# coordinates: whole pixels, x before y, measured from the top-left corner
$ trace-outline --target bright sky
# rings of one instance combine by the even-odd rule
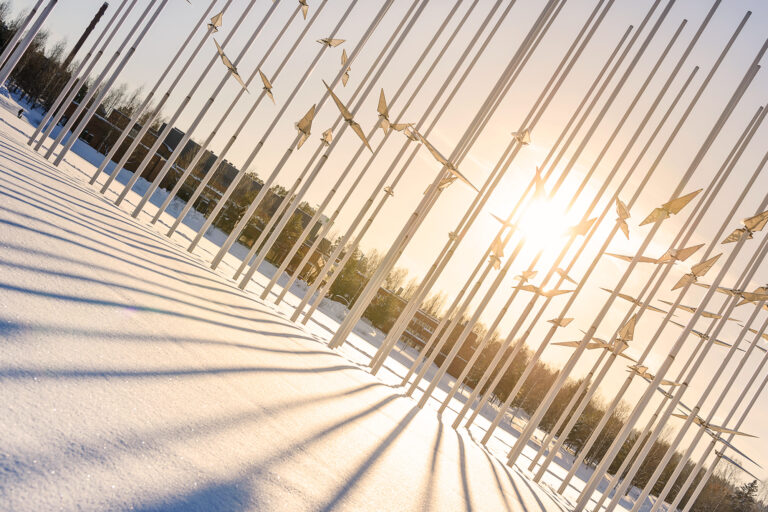
[[[713,2],[700,0],[678,0],[550,206],[529,211],[522,222],[529,240],[481,319],[488,326],[510,292],[514,275],[526,268],[539,249],[546,249],[539,267],[541,279],[562,245],[553,231],[577,222],[618,158]],[[654,206],[665,203],[766,36],[768,5],[762,0],[725,0],[619,171],[622,178],[694,65],[702,67],[620,197],[627,201],[725,44],[748,9],[754,13],[632,211],[630,242],[618,235],[608,250],[631,255],[649,229],[636,226]],[[499,228],[489,213],[506,217],[611,52],[629,25],[638,25],[652,1],[617,0],[596,35],[532,133],[533,141],[514,161],[485,210],[435,287],[455,295]],[[454,18],[396,103],[392,97],[455,2],[432,1],[355,116],[366,132],[374,127],[380,87],[388,94],[392,118],[416,123],[433,98],[456,83],[453,76],[446,86],[446,75],[477,29],[493,4],[492,0],[463,0]],[[477,186],[482,184],[575,36],[595,4],[594,0],[569,0],[460,168]],[[545,2],[519,0],[429,139],[448,156]],[[261,69],[272,79],[277,106],[263,101],[227,158],[240,167],[320,47],[315,40],[326,36],[349,4],[348,0],[330,1],[279,78],[273,75],[306,21],[296,17]],[[348,41],[341,47],[327,51],[252,167],[263,178],[269,175],[295,135],[293,125],[324,92],[321,80],[331,81],[340,68],[341,48],[351,53],[382,2],[359,1],[337,36]],[[171,0],[118,80],[149,91],[207,4]],[[459,182],[445,191],[399,262],[415,275],[423,276],[475,194]],[[364,240],[363,247],[386,251],[440,166],[423,149]],[[707,186],[755,110],[766,101],[768,77],[760,72],[685,191]],[[689,243],[709,243],[763,155],[768,128],[762,126]],[[569,316],[577,319],[552,341],[579,339],[607,295],[597,286],[613,287],[627,266],[624,262],[604,257]],[[352,67],[348,86],[335,88],[342,100],[347,103],[411,2],[397,0]],[[689,22],[571,210],[565,211],[582,180],[683,18]],[[72,45],[102,1],[62,0],[47,22],[51,44],[63,38]],[[392,136],[337,221],[335,231],[342,234],[404,142],[402,136]],[[346,133],[309,193],[309,202],[319,204],[360,145],[358,139]],[[339,112],[327,101],[315,119],[311,141],[291,157],[277,181],[288,188],[317,147],[319,134],[335,121]],[[294,2],[284,1],[238,67],[246,79],[296,7]],[[167,116],[175,110],[216,51],[209,42],[184,76],[163,112]],[[176,125],[186,130],[225,73],[218,61]],[[465,27],[461,30],[406,113],[401,108],[467,9],[474,8]],[[239,90],[236,82],[230,79],[193,137],[201,142]],[[232,60],[273,2],[260,0],[226,49]],[[215,152],[221,149],[260,90],[255,84],[212,143]],[[610,230],[615,215],[613,210],[570,274],[578,280]],[[716,347],[683,401],[692,406],[725,352]],[[739,206],[737,218],[753,216],[768,186],[768,173],[764,172]],[[666,221],[647,253],[657,257],[666,250],[686,217],[682,215]],[[638,324],[631,353],[639,355],[663,316],[647,312]],[[768,437],[768,398],[762,397],[743,429]],[[550,326],[542,320],[558,317],[566,297],[555,299],[527,340],[534,348]],[[597,332],[607,339],[619,325],[629,304],[618,300]],[[641,264],[624,287],[625,293],[638,294],[654,267]],[[216,38],[221,43],[247,3],[237,0],[224,16],[224,23]],[[498,329],[504,337],[531,295],[520,294]],[[653,370],[679,332],[667,327],[648,366]],[[726,286],[732,286],[761,237],[757,237],[738,258]],[[626,376],[624,364],[616,364],[602,388],[604,397]],[[768,466],[768,444],[758,441],[739,441]],[[686,266],[673,270],[657,298],[675,300],[669,288],[686,270]],[[559,366],[569,355],[567,348],[550,348],[544,360]],[[586,374],[598,354],[589,354],[577,367],[576,375]],[[732,342],[740,328],[731,321],[719,338]],[[768,281],[768,264],[763,263],[751,288]],[[697,305],[704,292],[696,288],[687,295],[684,304]],[[564,169],[575,149],[575,142],[560,162],[556,176]],[[331,203],[330,214],[348,188],[349,178]],[[32,0],[13,0],[16,11],[30,7]],[[745,321],[751,310],[743,305],[735,316]],[[707,309],[717,311],[724,296],[718,295]],[[639,396],[645,386],[634,384],[629,399]],[[580,141],[596,114],[595,110],[575,141]],[[743,375],[750,375],[759,360],[756,354]],[[119,3],[113,0],[97,32]],[[375,148],[382,139],[381,129],[370,140]],[[603,198],[592,216],[600,214],[608,199]],[[728,395],[735,399],[746,376]],[[322,2],[310,0],[310,17]],[[128,22],[115,41],[121,41],[131,26]],[[354,169],[360,169],[368,157],[366,152]],[[135,20],[142,8],[136,8],[130,19]],[[689,315],[680,311],[678,318],[683,322]],[[150,0],[138,0],[143,9]],[[167,80],[157,95],[166,92]],[[691,259],[698,263],[703,251]],[[218,0],[214,12],[225,2]]]

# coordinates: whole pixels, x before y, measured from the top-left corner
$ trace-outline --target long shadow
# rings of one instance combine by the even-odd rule
[[[183,306],[243,321],[261,323],[262,320],[251,317],[228,312],[221,308],[206,307],[203,303],[208,302],[207,298],[197,297],[200,300],[196,302],[185,300],[165,294],[154,292],[147,289],[89,277],[69,272],[64,272],[44,269],[44,268],[5,261],[0,261],[0,266],[32,272],[36,274],[41,274],[69,279],[84,283],[89,283],[106,286],[112,289],[118,289],[138,294],[162,299]],[[285,325],[298,331],[298,327],[286,321]],[[226,304],[219,304],[226,307]]]
[[[164,343],[193,344],[243,349],[261,352],[280,354],[306,356],[332,356],[338,358],[344,358],[339,353],[328,350],[315,350],[281,349],[264,347],[251,344],[233,342],[210,338],[186,337],[176,335],[172,338],[122,331],[107,331],[92,329],[84,329],[66,328],[55,326],[28,325],[0,318],[0,336],[4,337],[6,341],[11,341],[15,336],[31,331],[38,334],[43,333],[49,333],[57,336],[66,335],[81,338],[92,338],[108,342],[118,339],[141,342],[154,343],[160,342]],[[288,337],[279,333],[269,333],[270,336],[274,335]]]
[[[466,456],[463,438],[454,430],[456,436],[458,441],[459,451],[459,468],[461,479],[462,491],[464,496],[465,510],[469,511],[473,510],[472,503],[472,499],[469,486],[466,464]]]
[[[78,369],[49,369],[21,368],[0,368],[0,379],[15,380],[73,379],[78,380],[90,378],[97,378],[146,379],[172,377],[185,377],[257,373],[279,373],[296,374],[325,373],[349,370],[357,370],[357,366],[349,365],[336,365],[321,367],[281,367],[259,366],[212,368],[199,369],[201,368],[158,370],[100,370]]]
[[[404,431],[408,425],[420,410],[414,406],[400,421],[390,433],[386,437],[369,455],[356,469],[349,479],[337,491],[324,506],[318,509],[327,512],[332,511],[342,500],[353,489],[366,473],[371,470],[378,460]]]
[[[21,287],[0,282],[0,290],[6,290],[50,299],[90,305],[123,309],[127,308],[140,312],[153,313],[195,321],[220,327],[258,335],[267,335],[299,338],[303,336],[292,333],[279,334],[235,325],[211,319],[207,319],[181,312],[158,308],[140,306],[133,303],[111,301],[103,299],[80,297],[47,291]],[[280,321],[263,319],[251,319],[252,322],[260,323],[287,325]],[[315,341],[315,339],[307,336],[302,337],[308,340]]]
[[[437,471],[438,463],[441,451],[440,448],[443,438],[444,426],[441,420],[438,420],[438,427],[431,459],[429,472],[425,479],[427,479],[424,499],[423,502],[427,508],[432,501],[432,499],[437,482]]]
[[[144,278],[139,277],[135,274],[102,265],[95,264],[91,262],[87,263],[77,259],[69,257],[65,255],[25,247],[0,241],[0,248],[6,249],[30,255],[39,256],[60,261],[75,266],[85,267],[89,270],[96,270],[127,278],[142,283],[152,286],[159,286],[157,282]],[[252,306],[214,300],[207,295],[203,296],[199,295],[180,289],[174,288],[173,291],[191,298],[203,300],[221,306],[253,313],[263,313],[276,316],[274,312],[271,308],[256,308]],[[247,298],[243,293],[232,293],[228,290],[211,286],[203,285],[194,285],[194,286],[215,292],[219,292],[230,293],[242,298]],[[247,300],[249,303],[254,301]]]
[[[480,450],[485,456],[492,471],[496,485],[500,495],[502,496],[506,510],[512,512],[512,508],[505,491],[497,470],[496,465],[486,450]],[[517,493],[519,503],[523,504],[522,503],[522,499],[516,489],[515,490]],[[524,506],[522,510],[527,510]]]
[[[126,506],[125,510],[141,512],[202,512],[219,511],[236,512],[248,510],[258,510],[260,501],[258,494],[247,490],[251,483],[244,479],[235,479],[227,482],[208,484],[199,489],[180,495],[176,493],[170,496],[155,499],[152,503]]]

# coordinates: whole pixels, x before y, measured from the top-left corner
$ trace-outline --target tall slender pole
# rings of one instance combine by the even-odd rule
[[[714,329],[680,386],[675,388],[672,399],[666,400],[667,407],[659,419],[647,442],[632,465],[626,478],[618,487],[607,510],[613,510],[617,505],[649,451],[678,405],[688,386],[688,382],[699,369],[731,313],[741,297],[734,297],[730,301],[721,320],[713,323]],[[682,438],[698,413],[702,405],[702,400],[709,394],[737,349],[737,345],[747,331],[746,326],[737,340],[731,347],[720,365],[711,378],[707,387],[698,402],[694,407],[675,438],[676,446],[682,442]],[[743,246],[747,237],[743,237],[738,243],[721,273],[727,272],[735,257]],[[768,237],[754,253],[760,255],[757,261],[761,261],[768,253]],[[744,282],[749,282],[757,271],[759,263],[747,268]],[[659,465],[662,469],[666,466],[673,452],[667,451],[662,458]],[[702,301],[696,313],[702,312],[708,301]],[[761,211],[768,203],[768,195],[762,202]],[[647,495],[644,489],[641,493],[643,501]],[[650,479],[658,478],[657,470]],[[758,307],[750,323],[759,311]],[[668,369],[661,369],[660,373],[664,373]]]
[[[429,209],[439,196],[438,183],[448,174],[442,170],[404,226],[388,253],[343,321],[329,344],[332,349],[341,346],[375,295],[384,279],[424,218]],[[449,161],[457,162],[459,157],[466,152],[487,123],[492,112],[496,108],[491,105],[502,96],[492,92],[462,137],[460,142],[451,154]],[[558,3],[550,1],[544,8],[522,44],[518,49],[498,83],[500,87],[514,72],[525,49],[536,36]],[[488,199],[488,192],[492,191],[503,176],[497,170],[490,174],[480,192],[473,200],[464,217],[467,220],[479,211]]]
[[[43,4],[44,0],[37,0],[24,20],[16,27],[16,31],[8,42],[0,55],[0,70],[4,66],[12,52],[13,52],[27,27],[35,16],[39,8]]]
[[[580,342],[578,347],[567,363],[526,427],[510,452],[510,460],[514,461],[530,438],[560,389],[572,371],[578,359],[585,349],[595,332],[600,322],[610,308],[618,293],[629,277],[632,271],[637,264],[640,256],[650,243],[653,237],[660,228],[661,222],[657,221],[653,226],[643,242],[639,250],[596,318],[594,322]],[[756,70],[750,70],[744,78],[732,99],[712,130],[675,190],[672,197],[677,197],[682,191],[690,177],[695,171],[712,143],[716,137],[749,83],[750,83]],[[589,268],[594,270],[595,262]]]
[[[322,226],[317,234],[313,243],[276,299],[275,303],[279,304],[290,289],[292,285],[323,239],[328,234],[345,203],[350,199],[360,183],[365,176],[365,172],[359,172],[342,199],[326,222]],[[290,250],[264,290],[261,296],[266,297],[295,255],[310,235],[320,216],[325,214],[325,209],[336,190],[332,189],[326,196],[321,205],[317,207],[314,215],[301,234],[293,244]],[[415,73],[421,65],[449,22],[455,15],[462,2],[456,2],[421,53],[420,57],[403,80],[395,95],[390,98],[388,109],[396,105],[401,93],[411,81]],[[437,57],[433,60],[432,65],[425,74],[422,81],[427,78],[455,36],[462,27],[477,4],[479,0],[474,0]],[[365,144],[361,144],[341,175],[347,175],[351,170],[353,165],[366,148]],[[371,138],[380,127],[376,124],[373,129],[368,132],[367,139]],[[412,93],[407,105],[415,98],[418,89]],[[390,133],[387,129],[384,138],[380,143],[379,148],[385,141]],[[402,109],[401,117],[406,110]]]
[[[756,113],[723,163],[699,203],[695,207],[685,225],[676,237],[671,246],[684,246],[689,240],[702,220],[706,210],[711,204],[715,196],[738,161],[741,155],[764,118],[765,112],[761,107]],[[623,385],[615,392],[610,403],[602,417],[585,443],[581,454],[577,457],[574,465],[563,480],[560,489],[564,489],[567,484],[576,472],[574,468],[581,464],[583,458],[597,439],[600,432],[618,406],[634,378],[634,374],[629,374]],[[636,317],[640,319],[671,269],[670,265],[665,268],[657,279],[661,267],[658,266],[642,291],[640,297],[644,295],[655,279],[655,286],[645,297],[639,309],[636,313]],[[667,322],[663,322],[647,345],[638,360],[638,364],[643,365],[658,340]],[[702,259],[706,260],[711,254],[714,247],[710,246],[706,250]],[[754,174],[753,181],[760,172],[759,167]],[[634,307],[627,313],[627,317],[634,313]],[[743,189],[741,200],[743,200],[747,189]],[[592,385],[599,386],[599,380]]]
[[[211,29],[209,28],[204,36],[198,41],[197,45],[189,55],[164,94],[160,99],[139,130],[133,137],[132,141],[114,167],[115,171],[110,174],[101,187],[100,193],[105,194],[118,174],[125,166],[128,161],[160,115],[162,110],[177,86],[201,51],[207,40]],[[191,99],[197,87],[203,82],[205,77],[215,63],[215,57],[209,61],[208,66],[196,83],[181,103],[172,117],[158,135],[142,161],[137,168],[129,181],[134,183],[140,178],[143,161],[149,162],[172,129],[176,120]],[[224,47],[229,39],[237,30],[255,1],[245,8],[245,10],[229,32],[229,36],[224,40]],[[109,164],[112,157],[108,154],[92,177],[92,183]],[[234,0],[227,0],[220,13],[225,13]],[[131,126],[127,126],[122,134],[130,136]]]
[[[692,471],[671,505],[671,510],[676,510],[679,504],[694,481],[704,463],[720,438],[719,434],[711,442]],[[720,454],[717,454],[715,458],[703,475],[693,492],[688,499],[682,512],[688,512],[709,480],[721,458]],[[756,390],[752,398],[733,428],[738,431],[755,405],[768,383],[768,374],[766,376]],[[768,361],[768,351],[754,372],[752,379],[748,382],[754,382]],[[744,386],[737,402],[741,403],[744,399],[750,387],[751,386]],[[727,438],[724,442],[728,445],[734,440],[735,434],[728,434]]]
[[[406,308],[400,315],[393,329],[391,329],[388,335],[388,339],[382,347],[381,354],[376,355],[380,357],[386,356],[389,350],[391,350],[407,326],[420,303],[434,284],[450,259],[456,247],[463,237],[463,235],[459,235],[455,240],[451,249],[440,254],[431,267],[428,276],[422,282],[413,299]],[[475,268],[475,270],[469,277],[468,282],[472,280],[482,264],[490,254],[490,250],[487,250],[480,262]],[[456,296],[449,311],[455,311],[459,304],[466,288]],[[510,220],[519,206],[523,204],[523,200],[532,188],[530,185],[526,190],[510,216]],[[461,314],[455,314],[451,323],[443,332],[451,332]],[[624,52],[626,54],[636,39],[636,34]],[[530,123],[527,119],[522,128],[530,128]],[[651,8],[652,13],[660,2],[656,1]],[[446,314],[443,320],[443,324],[449,318],[450,314]],[[421,359],[425,351],[422,351],[418,358]],[[434,338],[440,329],[437,329],[433,335]],[[408,378],[412,372],[408,371]],[[419,363],[420,359],[412,367]],[[417,380],[422,379],[419,376]],[[511,159],[508,165],[511,164]],[[651,15],[649,14],[646,19]]]
[[[85,42],[101,19],[103,15],[106,11],[109,5],[106,0],[97,11],[89,24],[85,29],[64,60],[61,64],[61,69],[66,70]]]
[[[253,262],[238,286],[243,290],[265,258],[267,253],[274,244],[285,226],[299,206],[305,195],[324,166],[333,150],[341,139],[349,124],[345,122],[339,130],[335,132],[333,140],[319,160],[316,160],[325,145],[321,142],[313,156],[307,163],[301,175],[306,175],[309,169],[314,166],[299,190],[295,194],[289,192],[269,221],[252,247],[257,249]],[[369,69],[350,99],[351,103],[359,96],[357,102],[351,109],[353,115],[358,112],[367,95],[373,90],[375,83],[389,64],[404,40],[410,32],[428,4],[429,0],[423,0],[405,25],[406,18],[404,18],[382,49],[373,65]],[[335,192],[346,177],[349,171],[348,167],[340,175],[331,190]],[[337,127],[344,119],[339,115],[330,129],[335,131]],[[320,217],[316,212],[308,227],[311,230]],[[316,211],[321,212],[328,202],[323,202]],[[372,78],[371,75],[376,66],[379,66]]]
[[[221,210],[225,205],[261,148],[265,140],[274,128],[305,81],[310,75],[328,46],[323,45],[297,84],[268,128],[260,141],[240,168],[203,224],[187,250],[191,252],[214,221]],[[166,236],[171,236],[187,214],[196,200],[212,177],[214,173],[254,112],[262,97],[260,97],[242,121],[222,151],[185,206],[168,231]],[[356,3],[352,1],[345,12],[339,19],[336,26],[329,37],[333,38],[346,20]],[[295,44],[274,74],[272,80],[276,78],[282,70],[291,54],[295,49]],[[267,182],[271,183],[270,178],[262,185],[262,190],[270,188]],[[315,20],[314,16],[310,24]]]
[[[86,67],[80,76],[69,91],[64,90],[61,94],[66,96],[59,102],[60,107],[57,112],[55,108],[51,108],[46,116],[41,123],[38,128],[44,127],[47,118],[51,119],[41,137],[35,146],[35,150],[39,151],[45,141],[57,125],[62,116],[66,113],[66,109],[72,102],[82,87],[86,83],[89,78],[91,73],[113,39],[127,19],[137,2],[137,0],[124,0],[107,26],[104,31],[105,35],[120,14],[119,19],[92,60],[86,64],[86,60],[80,63],[80,68]],[[94,50],[98,46],[99,40],[94,45]],[[90,85],[95,88],[95,83]]]
[[[630,75],[659,26],[669,12],[670,4],[665,9],[643,42],[606,102],[595,119],[573,155],[550,192],[551,197],[563,183],[566,172],[570,172],[600,123]],[[548,339],[546,337],[532,357],[490,426],[481,442],[486,443],[501,420],[527,377],[533,371],[534,365],[547,345]],[[592,174],[596,166],[603,157],[607,148],[613,140],[642,93],[648,85],[647,80],[642,85],[617,127],[613,130],[609,140],[609,144],[605,144],[598,159],[587,174],[579,187],[579,192],[584,188],[586,181]],[[497,373],[496,381],[487,391],[468,423],[473,421],[478,411],[482,408],[506,369],[522,346],[528,334],[527,330],[525,335],[518,340],[512,354],[508,357],[504,369]],[[632,39],[623,52],[626,56],[645,28],[659,3],[657,1],[647,13]],[[515,337],[523,322],[532,309],[538,297],[535,295],[528,304],[507,337],[508,342]],[[568,143],[564,145],[556,159],[549,165],[550,169],[543,179],[547,180],[557,165],[562,156],[588,114],[589,109],[584,115],[569,139]],[[571,235],[563,250],[544,279],[541,286],[544,286],[553,275],[556,268],[565,253],[566,248],[575,241],[575,235]],[[620,164],[626,156],[626,150],[611,171],[608,180],[604,181],[599,194],[603,193],[618,170]],[[647,114],[638,127],[637,134],[644,128],[649,116]],[[583,220],[587,218],[592,208],[597,205],[594,200],[586,213]],[[539,253],[528,269],[533,269],[541,254]],[[660,65],[662,59],[657,59],[654,70]],[[604,82],[603,87],[607,86],[611,79],[611,76]],[[593,105],[598,101],[599,95],[592,99]],[[545,307],[551,300],[550,296],[545,302]],[[558,328],[554,325],[550,332]],[[628,180],[630,176],[625,176],[624,181]],[[663,87],[661,93],[666,93]],[[538,320],[538,316],[531,324]]]
[[[215,269],[245,228],[261,202],[268,192],[270,187],[298,144],[301,134],[297,134],[282,157],[265,182],[256,197],[251,203],[241,219],[224,242],[211,262],[211,268]],[[347,65],[342,68],[331,82],[331,87],[335,87],[349,67],[356,59],[365,46],[394,1],[387,0],[381,7],[361,38],[348,58]],[[278,119],[282,117],[285,107],[277,115],[272,124],[246,160],[247,165],[242,165],[241,169],[248,168],[265,143],[266,139],[271,132]],[[322,54],[318,53],[299,81],[299,83],[286,102],[286,107],[298,91],[298,87],[303,84],[312,72]],[[315,111],[320,109],[330,96],[326,91],[321,97],[320,101],[315,104]],[[202,227],[188,249],[192,251],[204,234]],[[414,3],[408,12],[415,8]],[[214,220],[209,216],[210,223]],[[219,204],[223,203],[224,197]]]
[[[134,35],[140,28],[154,6],[157,4],[158,0],[150,0],[146,8],[142,12],[101,72],[90,86],[87,92],[62,129],[51,144],[44,156],[47,160],[52,156],[55,150],[65,137],[78,121],[79,117],[85,110],[91,100],[93,99],[93,113],[98,107],[100,102],[96,100],[96,96],[102,99],[103,95],[99,92],[103,89],[104,93],[108,92],[109,84],[102,86],[105,81],[112,82],[111,77],[107,78],[112,68],[118,60]],[[73,137],[68,138],[67,143],[72,142],[73,145],[78,136],[72,133]],[[57,158],[54,162],[56,166],[61,160]],[[89,119],[88,113],[83,115],[84,119]],[[151,26],[153,19],[151,19],[146,26]],[[161,2],[161,9],[167,1],[167,0]],[[59,156],[65,151],[61,150]],[[89,107],[88,112],[92,112]]]
[[[174,113],[167,121],[143,159],[134,171],[133,175],[124,186],[115,201],[115,205],[120,205],[154,157],[156,153],[174,127],[175,123],[189,104],[195,93],[219,59],[218,54],[214,54],[200,75]],[[226,50],[228,44],[241,26],[255,4],[257,0],[250,0],[233,27],[229,31],[227,36],[220,46]],[[102,188],[101,192],[105,193],[112,181],[108,180]],[[276,4],[272,4],[265,18],[274,12]],[[121,169],[124,164],[121,159],[122,164],[118,163],[117,169]],[[137,146],[141,142],[141,138],[137,137],[138,142]],[[126,161],[130,155],[123,155]],[[224,74],[229,77],[229,70]]]
[[[676,462],[676,467],[672,474],[667,477],[667,482],[649,512],[655,512],[659,510],[659,506],[663,503],[689,460],[700,439],[707,430],[707,426],[695,425],[696,433],[688,448],[683,454],[680,460]],[[720,406],[752,353],[757,346],[768,324],[767,318],[760,329],[758,334],[749,345],[736,369],[730,371],[731,376],[705,421],[709,422],[713,420],[717,410]],[[723,421],[724,426],[728,424],[742,402],[738,400],[732,403],[731,408]],[[748,325],[752,323],[765,302],[757,304]],[[652,477],[646,485],[650,492],[654,485],[659,479],[658,475]],[[739,337],[741,341],[749,328],[746,325]],[[757,374],[753,374],[751,379],[745,381],[750,384],[757,378]],[[736,347],[737,341],[733,341]],[[681,429],[682,433],[687,429]]]
[[[75,70],[71,73],[69,79],[28,140],[27,144],[31,146],[35,141],[37,137],[46,126],[51,117],[54,115],[73,89],[75,89],[72,95],[73,98],[79,89],[79,86],[73,87],[76,81],[80,84],[79,80],[80,74],[89,62],[94,53],[98,54],[93,58],[97,60],[103,51],[97,52],[99,45],[104,37],[109,33],[112,26],[118,18],[123,9],[127,5],[129,0],[122,0],[119,6],[95,41],[91,49],[79,63]],[[47,136],[45,134],[34,149],[38,150]],[[87,72],[82,75],[87,75]]]
[[[146,204],[186,147],[186,146],[200,123],[213,105],[217,97],[228,82],[230,77],[231,73],[226,73],[184,134],[179,142],[151,183],[132,212],[132,217],[136,218],[143,209]],[[265,27],[275,10],[278,4],[274,3],[244,45],[232,64],[236,67],[241,61]],[[292,19],[298,12],[298,7],[291,17]]]
[[[412,141],[407,138],[395,160],[391,163],[348,229],[335,248],[315,280],[294,312],[291,318],[294,322],[312,298],[325,278],[325,283],[318,294],[317,298],[301,322],[306,323],[330,288],[339,272],[328,277],[334,265],[336,269],[342,269],[383,207],[389,197],[394,196],[394,189],[405,172],[406,166],[401,169],[389,186],[389,193],[385,192],[369,218],[350,244],[349,242],[356,228],[360,224],[372,205],[376,197],[394,171],[400,158]],[[469,75],[482,54],[511,10],[515,2],[511,1],[507,6],[454,86],[447,99],[443,103],[442,112]],[[481,31],[477,31],[447,76],[454,77],[480,37]],[[421,134],[421,127],[437,105],[447,87],[447,83],[432,100],[422,115],[420,121],[414,124]],[[363,167],[363,172],[367,171],[388,137],[388,133]],[[496,9],[494,8],[486,17],[482,25],[487,25]],[[415,90],[420,90],[426,81],[422,80]],[[401,116],[396,122],[402,122]],[[342,250],[346,253],[341,256]]]
[[[58,0],[50,0],[46,6],[35,21],[30,27],[23,39],[17,45],[15,49],[7,59],[0,70],[0,85],[5,83],[11,73],[15,68],[30,45],[41,28],[43,24],[52,11]],[[34,9],[35,12],[39,4],[37,4]]]
[[[739,85],[713,127],[684,176],[681,185],[685,185],[689,177],[695,170],[712,144],[759,69],[757,63],[768,47],[768,42],[760,49],[757,58],[742,79]],[[597,485],[597,475],[602,476],[629,434],[629,429],[623,428],[621,432],[615,439],[611,446],[582,493],[577,505],[583,509]],[[634,424],[650,398],[651,394],[646,392],[637,409],[631,414],[627,424]],[[530,437],[533,429],[543,415],[543,411],[539,411],[534,421],[529,424],[532,428],[526,430],[526,440]],[[640,249],[638,256],[646,247],[650,239],[660,226],[657,221]],[[571,358],[563,373],[567,376],[571,371],[582,348],[578,355]],[[675,345],[678,350],[690,331],[691,326],[688,326]],[[623,285],[631,270],[629,268],[619,283],[619,288]],[[651,385],[655,388],[660,383],[661,378],[658,374]],[[662,365],[663,370],[660,374],[673,362],[669,360]],[[549,396],[544,405],[548,408],[553,398]],[[590,339],[594,332],[595,328],[590,328],[588,334]],[[604,316],[606,307],[598,316],[598,320]],[[522,450],[521,446],[515,449],[515,456]],[[580,343],[580,348],[586,345],[587,338]],[[676,189],[673,198],[680,194],[680,190]],[[616,290],[610,295],[615,298]],[[636,264],[637,256],[632,260]],[[635,266],[630,262],[630,268]]]
[[[214,138],[225,123],[241,98],[246,93],[242,87],[227,109],[223,112],[214,128],[201,146],[197,150],[193,158],[190,162],[152,218],[151,223],[156,223],[164,212],[208,149]],[[295,11],[288,19],[267,50],[246,81],[246,87],[250,86],[251,82],[257,77],[264,63],[287,31],[293,20],[297,18],[302,5],[298,5]],[[273,83],[283,66],[288,61],[327,3],[327,0],[323,0],[319,6],[313,10],[313,15],[309,22],[304,24],[303,29],[283,59],[281,66],[276,74],[269,80]],[[267,91],[263,89],[238,127],[243,127],[266,95]],[[188,212],[205,186],[201,182],[193,194],[187,201],[182,217]],[[209,177],[214,174],[224,157],[220,154],[210,168]],[[221,154],[227,153],[239,133],[239,129],[230,139]],[[176,229],[172,227],[170,234]],[[205,180],[206,185],[209,180]]]
[[[478,321],[481,314],[501,284],[508,270],[525,244],[524,237],[520,241],[491,285],[470,319],[467,323],[453,347],[428,386],[419,402],[423,406],[435,388],[463,344]],[[674,44],[684,25],[684,22],[676,32],[659,58],[653,69],[649,72],[643,85],[637,92],[633,101],[625,113],[618,127],[613,130],[615,135],[629,115],[650,82],[669,51]],[[454,317],[463,316],[480,284],[483,279],[479,279],[472,294],[468,295],[462,308]],[[605,191],[614,174],[612,172],[607,179],[603,179],[603,185],[593,201],[594,206]],[[414,390],[417,383],[424,376],[433,359],[423,366],[419,375],[408,391]],[[572,195],[565,212],[572,208],[584,186],[582,185],[576,193]],[[597,166],[613,140],[613,135],[606,144],[593,165]],[[443,411],[458,388],[455,385],[448,395],[448,399],[442,404],[439,410]],[[546,280],[554,273],[555,263],[541,286],[545,286]],[[645,127],[642,122],[637,128],[636,135]],[[583,215],[586,219],[592,211],[590,207]],[[658,100],[646,117],[648,118],[658,104]],[[662,88],[659,96],[666,94],[666,88]],[[586,173],[585,182],[589,179],[592,173]],[[443,334],[442,342],[447,341],[447,335]],[[556,188],[550,192],[550,198],[555,194]],[[492,262],[485,267],[490,270]],[[439,349],[433,350],[433,357]],[[466,374],[469,369],[465,367]],[[536,257],[537,261],[541,253]],[[597,122],[601,121],[599,116]],[[566,167],[566,172],[570,169]]]
[[[185,41],[181,44],[179,48],[141,104],[136,108],[126,126],[104,158],[99,166],[91,178],[89,183],[94,184],[100,175],[122,145],[125,140],[130,134],[139,120],[151,103],[154,96],[176,63],[188,46],[199,27],[205,23],[217,0],[213,0],[189,33]],[[213,33],[214,27],[208,27],[199,44],[200,45]],[[119,172],[121,168],[116,168],[115,174]]]

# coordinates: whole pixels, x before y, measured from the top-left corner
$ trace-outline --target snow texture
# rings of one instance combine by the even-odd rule
[[[25,145],[40,112],[29,112],[17,120],[18,104],[2,88],[0,104],[0,510],[281,511],[319,510],[382,511],[432,510],[547,511],[569,510],[590,470],[583,467],[564,497],[554,492],[572,457],[561,453],[540,485],[532,482],[525,466],[536,444],[527,446],[519,467],[509,468],[502,462],[518,431],[506,421],[486,448],[477,443],[496,411],[489,405],[470,431],[449,428],[466,395],[459,393],[441,419],[434,413],[454,380],[446,375],[424,411],[398,385],[417,353],[399,345],[376,378],[365,367],[385,336],[363,320],[340,351],[330,351],[325,344],[347,309],[327,299],[305,328],[287,320],[307,286],[298,281],[280,306],[256,298],[276,268],[265,263],[244,293],[230,278],[248,249],[236,243],[215,273],[207,264],[227,235],[213,227],[193,254],[185,250],[205,218],[193,210],[170,240],[163,235],[184,204],[176,198],[155,227],[148,222],[168,192],[159,189],[136,221],[128,215],[149,184],[142,178],[119,209],[112,202],[132,174],[122,169],[107,195],[87,183],[103,156],[79,140],[58,169]]]

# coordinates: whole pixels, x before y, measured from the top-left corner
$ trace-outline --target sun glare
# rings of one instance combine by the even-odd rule
[[[559,247],[564,243],[563,236],[568,226],[567,218],[562,202],[544,199],[535,199],[530,203],[522,217],[518,220],[517,225],[520,235],[525,238],[525,245],[528,250],[549,252],[551,249]]]

